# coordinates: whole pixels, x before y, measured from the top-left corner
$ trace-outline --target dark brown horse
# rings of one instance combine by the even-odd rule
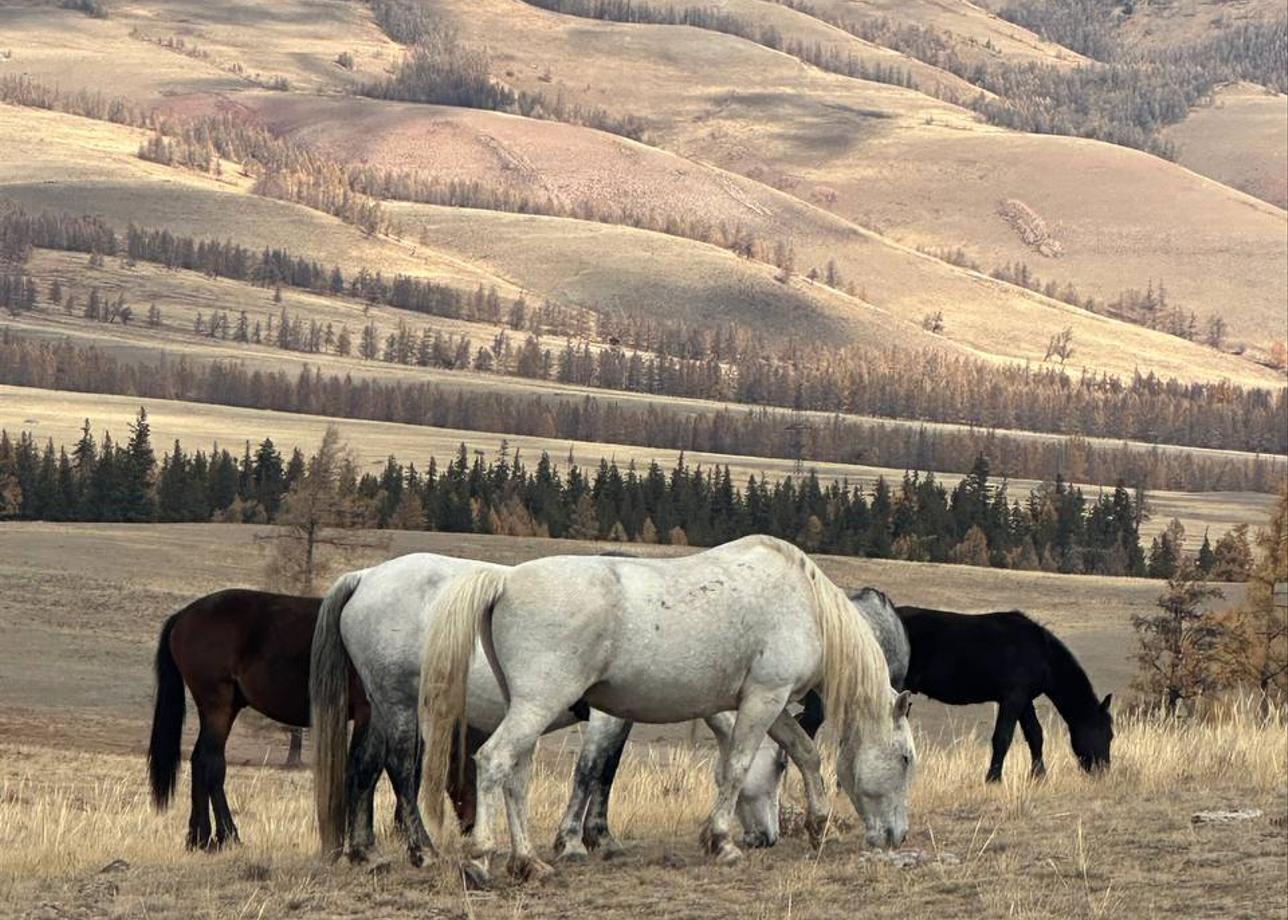
[[[195,701],[201,726],[192,754],[192,804],[187,841],[189,848],[213,848],[239,839],[224,790],[226,742],[238,713],[247,706],[287,726],[307,726],[310,712],[308,693],[310,650],[321,599],[230,588],[200,598],[169,617],[161,629],[155,661],[157,691],[148,760],[152,796],[157,809],[166,809],[176,789],[185,708],[185,684]],[[370,711],[360,682],[350,671],[350,716],[354,721],[355,741],[366,732]],[[212,806],[215,820],[213,840],[210,817]]]

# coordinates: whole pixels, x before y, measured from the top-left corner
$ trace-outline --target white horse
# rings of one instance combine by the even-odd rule
[[[570,708],[583,703],[619,718],[649,722],[677,722],[737,710],[714,808],[702,835],[705,845],[723,862],[742,855],[729,836],[738,792],[767,730],[802,771],[807,797],[807,829],[816,848],[821,845],[827,814],[819,757],[812,741],[784,707],[819,686],[827,714],[839,727],[838,779],[864,821],[869,845],[898,846],[907,831],[907,788],[915,767],[915,750],[906,717],[909,697],[891,689],[888,666],[872,631],[843,594],[802,551],[773,537],[753,536],[684,558],[667,560],[564,556],[535,560],[506,571],[481,571],[454,581],[436,599],[421,672],[421,722],[426,745],[423,788],[429,808],[440,809],[455,727],[464,717],[473,722],[467,691],[475,646],[480,643],[509,704],[503,720],[477,754],[477,813],[469,850],[479,876],[485,877],[493,840],[494,794],[503,790],[511,838],[510,872],[523,879],[551,871],[535,855],[527,830],[527,789],[533,749],[544,728]]]
[[[374,843],[373,806],[375,787],[383,766],[397,791],[400,820],[407,835],[411,862],[421,864],[425,847],[433,848],[415,801],[420,752],[417,712],[421,665],[435,597],[453,579],[473,572],[505,572],[506,566],[419,552],[339,577],[323,600],[314,638],[310,680],[318,825],[325,852],[337,856],[347,844],[348,858],[359,863]],[[583,753],[575,774],[574,792],[555,847],[560,856],[576,859],[597,845],[611,852],[619,847],[607,826],[607,804],[616,765],[631,727],[628,722],[594,711],[580,715],[589,719]],[[468,769],[470,751],[500,723],[507,705],[483,655],[478,655],[469,675],[469,742],[455,753]],[[756,793],[739,801],[748,840],[769,846],[777,836],[777,750],[767,742],[756,760],[763,780]],[[350,662],[360,678],[372,709],[366,733],[355,736],[345,757]],[[453,796],[466,822],[475,789],[453,789]],[[577,713],[566,711],[558,714],[547,728],[551,731],[577,722]],[[716,729],[730,729],[732,718],[716,721]]]

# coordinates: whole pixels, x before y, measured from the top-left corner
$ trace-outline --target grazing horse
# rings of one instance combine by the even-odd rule
[[[779,830],[779,792],[789,759],[782,749],[767,743],[754,761],[748,772],[737,806],[738,817],[745,830],[743,846],[773,846],[777,841]],[[887,662],[892,688],[903,691],[910,658],[909,640],[896,609],[890,598],[878,589],[865,587],[850,596],[851,603],[867,622],[878,641]],[[811,691],[802,699],[803,709],[795,718],[811,738],[815,737],[824,719],[823,704],[816,691]]]
[[[1044,775],[1042,729],[1032,701],[1045,693],[1069,727],[1071,746],[1083,771],[1108,768],[1113,730],[1110,694],[1099,701],[1087,675],[1073,654],[1055,635],[1017,610],[974,615],[902,606],[897,609],[912,647],[905,688],[951,705],[997,702],[999,707],[992,739],[992,755],[985,781],[1001,781],[1003,765],[1018,720],[1031,752],[1033,776]]]
[[[477,813],[469,847],[475,877],[486,880],[496,792],[504,792],[511,839],[510,872],[523,879],[551,871],[536,857],[527,829],[527,789],[533,749],[548,725],[574,706],[586,705],[621,719],[661,723],[713,718],[731,709],[737,712],[719,780],[717,799],[702,838],[709,851],[726,863],[742,856],[729,836],[738,792],[767,730],[803,772],[808,804],[807,828],[815,848],[821,846],[827,815],[819,755],[810,737],[785,710],[788,703],[820,687],[828,714],[839,726],[838,779],[864,821],[869,845],[898,846],[907,832],[907,788],[915,767],[915,750],[906,717],[909,696],[891,689],[887,664],[870,627],[853,613],[848,599],[801,550],[773,537],[753,536],[677,560],[552,556],[500,571],[479,571],[453,581],[436,599],[421,672],[421,722],[426,745],[423,787],[429,808],[440,809],[456,727],[478,704],[467,695],[475,646],[480,644],[508,705],[498,727],[477,754]]]
[[[197,705],[200,727],[191,758],[191,809],[187,842],[188,848],[217,848],[240,839],[224,790],[226,742],[238,713],[247,706],[290,727],[309,724],[308,674],[310,650],[320,599],[231,588],[202,597],[167,618],[161,630],[155,657],[157,692],[147,760],[153,801],[158,810],[167,809],[176,787],[186,703],[185,684]],[[360,731],[368,716],[364,693],[350,673],[345,676],[353,703],[343,718],[353,717]],[[213,837],[210,816],[212,805],[215,822]]]
[[[409,859],[418,866],[431,843],[415,801],[421,752],[417,711],[421,664],[435,598],[449,581],[475,571],[505,572],[501,565],[425,553],[407,555],[339,578],[323,600],[314,637],[311,669],[318,824],[324,851],[333,857],[346,849],[350,860],[361,863],[374,842],[372,813],[375,785],[383,765],[398,792],[400,822],[408,832]],[[580,762],[576,774],[585,795],[572,801],[561,827],[568,829],[555,848],[568,858],[576,858],[599,846],[610,852],[618,847],[607,826],[608,793],[631,724],[579,707],[563,712],[548,726],[551,731],[589,718],[588,737],[606,740],[607,749],[595,759]],[[463,829],[468,831],[474,824],[474,754],[503,717],[506,703],[485,659],[479,656],[468,680],[473,709],[463,748],[457,737],[448,778],[448,791]],[[346,758],[344,720],[350,666],[358,675],[370,705],[370,719],[360,731],[356,729]],[[772,760],[774,754],[767,749],[762,758]],[[758,802],[746,807],[763,811]]]

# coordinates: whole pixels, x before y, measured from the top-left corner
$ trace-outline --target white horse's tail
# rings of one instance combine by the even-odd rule
[[[457,577],[435,599],[421,667],[419,715],[425,745],[422,775],[422,804],[431,827],[441,827],[443,819],[443,799],[452,750],[452,733],[466,719],[466,690],[476,636],[480,638],[504,697],[508,702],[508,689],[492,650],[490,621],[492,609],[503,593],[507,573],[503,571],[481,570]]]
[[[879,642],[866,620],[857,614],[848,597],[802,551],[798,553],[806,575],[811,583],[816,620],[820,631],[823,650],[823,694],[826,718],[840,727],[839,743],[843,753],[852,749],[855,730],[881,738],[892,729],[889,668]]]
[[[312,641],[309,686],[314,754],[314,788],[318,827],[324,855],[333,858],[341,853],[347,812],[346,793],[346,752],[348,737],[350,662],[340,634],[340,617],[344,607],[361,581],[363,572],[353,572],[340,577],[323,598]]]

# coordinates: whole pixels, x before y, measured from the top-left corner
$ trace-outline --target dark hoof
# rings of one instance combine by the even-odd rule
[[[380,877],[388,875],[393,871],[393,863],[389,860],[385,859],[371,864],[367,871],[368,875],[375,877]]]
[[[744,834],[740,842],[744,848],[753,849],[772,848],[778,840],[767,833],[762,831],[760,832]]]
[[[348,861],[354,865],[362,865],[367,863],[369,859],[367,851],[363,848],[351,848],[346,854]]]
[[[986,775],[985,783],[989,784],[994,784],[1002,782],[1002,777],[1000,773],[990,773]]]
[[[416,868],[421,868],[426,865],[427,860],[422,849],[414,848],[408,850],[408,858],[410,865]]]
[[[490,880],[487,870],[473,861],[463,861],[460,865],[463,884],[466,890],[487,890],[490,886]]]

